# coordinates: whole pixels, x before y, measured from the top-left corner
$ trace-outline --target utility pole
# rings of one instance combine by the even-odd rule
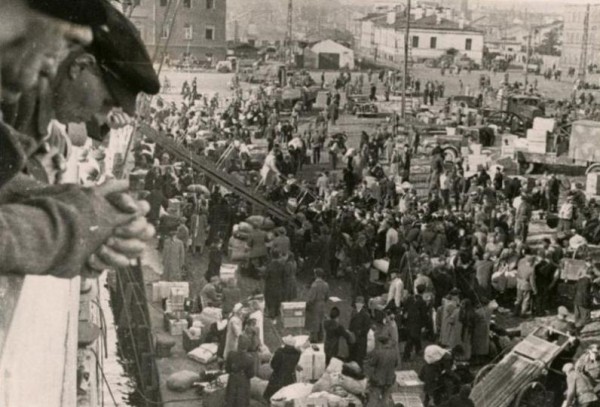
[[[527,47],[526,51],[525,72],[525,91],[527,90],[528,82],[528,78],[531,49],[532,34],[532,30],[530,24],[528,27],[528,32]]]
[[[582,83],[584,83],[586,79],[587,72],[588,66],[587,67],[588,55],[589,29],[590,9],[590,4],[588,4],[586,8],[586,12],[584,20],[584,29],[582,41],[582,47],[581,51],[579,69],[578,76]]]
[[[401,116],[403,120],[406,118],[406,94],[408,78],[409,78],[408,72],[409,62],[408,63],[409,56],[410,26],[410,22],[411,0],[407,0],[406,11],[406,28],[404,42],[404,66],[402,90]]]
[[[287,48],[289,55],[289,60],[292,61],[293,59],[293,45],[292,41],[293,27],[293,0],[288,0],[287,23],[286,42]]]

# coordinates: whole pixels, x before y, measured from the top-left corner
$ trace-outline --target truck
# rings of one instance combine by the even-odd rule
[[[541,97],[533,95],[515,94],[501,98],[500,109],[483,109],[483,115],[487,122],[496,125],[500,127],[509,129],[511,134],[516,134],[524,136],[527,130],[532,128],[533,122],[536,117],[544,117],[546,112],[545,103]]]
[[[570,175],[580,175],[600,172],[600,152],[597,148],[597,141],[600,137],[600,122],[588,120],[581,120],[561,126],[557,126],[549,133],[545,151],[534,151],[529,143],[515,147],[515,158],[519,166],[520,172],[527,174],[551,170],[559,170]]]

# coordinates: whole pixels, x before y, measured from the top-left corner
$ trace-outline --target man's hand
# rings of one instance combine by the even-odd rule
[[[126,192],[129,186],[128,181],[111,180],[96,188],[96,193],[106,198],[114,208],[125,214],[134,215],[132,220],[115,228],[112,235],[97,252],[92,255],[88,261],[88,265],[92,270],[99,272],[112,267],[125,267],[131,264],[131,260],[141,255],[147,243],[155,234],[154,227],[148,223],[145,217],[150,208],[146,201],[138,201]]]

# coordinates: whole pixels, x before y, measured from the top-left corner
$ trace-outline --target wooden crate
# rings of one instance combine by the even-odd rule
[[[402,393],[392,393],[391,396],[393,406],[414,407],[424,407],[423,402],[418,396],[413,395],[409,395]]]
[[[283,302],[280,309],[284,328],[303,328],[305,324],[306,310],[306,302]]]
[[[174,336],[178,336],[183,334],[183,330],[188,328],[187,327],[187,320],[182,319],[180,320],[169,320],[169,331],[170,335]]]
[[[399,393],[418,397],[422,400],[424,400],[425,393],[424,392],[424,383],[419,378],[417,373],[413,370],[408,370],[406,371],[399,371],[395,372],[396,376],[396,382]]]

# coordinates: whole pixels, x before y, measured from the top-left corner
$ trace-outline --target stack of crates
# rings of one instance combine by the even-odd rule
[[[398,393],[407,396],[413,396],[417,398],[422,401],[425,395],[424,388],[424,383],[419,378],[417,373],[413,370],[409,370],[405,371],[396,371],[396,384],[398,389]]]
[[[281,312],[283,324],[284,328],[303,328],[305,324],[306,302],[282,302],[281,305]]]
[[[187,295],[186,290],[180,287],[172,287],[170,291],[169,300],[170,310],[175,313],[176,312],[184,312],[184,306]]]

